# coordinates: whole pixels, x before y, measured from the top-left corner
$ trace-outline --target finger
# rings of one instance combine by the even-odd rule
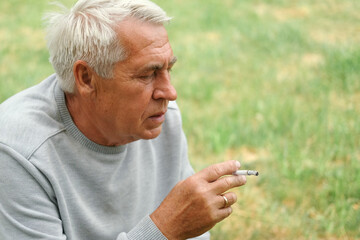
[[[237,201],[237,197],[235,193],[231,192],[228,192],[221,195],[219,195],[219,201],[218,208],[226,208],[232,205]]]
[[[230,207],[224,208],[219,209],[217,213],[217,221],[219,222],[230,216],[233,211],[231,205]]]
[[[230,189],[244,185],[246,182],[247,181],[246,176],[242,175],[238,175],[240,176],[228,176],[221,178],[216,181],[211,183],[214,191],[216,194],[220,194],[229,190]]]
[[[229,175],[231,174],[240,168],[240,162],[239,162],[235,160],[232,160],[212,165],[198,172],[198,176],[210,182],[216,181],[216,180],[225,175]]]

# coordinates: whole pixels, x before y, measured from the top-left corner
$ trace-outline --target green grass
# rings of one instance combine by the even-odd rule
[[[190,158],[196,170],[214,163],[230,159],[239,159],[245,168],[253,168],[260,171],[259,178],[249,177],[247,185],[236,190],[239,200],[231,217],[220,223],[211,231],[214,239],[360,239],[360,21],[360,1],[354,0],[293,1],[277,0],[266,1],[210,0],[156,0],[175,19],[167,26],[172,46],[178,61],[173,71],[172,79],[178,91],[178,103],[182,109],[184,127],[189,143]],[[47,53],[40,18],[47,7],[47,1],[30,2],[18,0],[0,2],[0,102],[15,93],[40,81],[52,72]]]

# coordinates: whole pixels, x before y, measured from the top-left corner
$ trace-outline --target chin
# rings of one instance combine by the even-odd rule
[[[145,132],[143,133],[141,138],[144,139],[148,140],[153,139],[159,136],[161,132],[162,127],[160,126],[154,129],[149,130],[145,130]]]

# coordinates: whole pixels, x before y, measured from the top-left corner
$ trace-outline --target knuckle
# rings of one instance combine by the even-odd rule
[[[199,195],[205,194],[207,192],[207,188],[206,185],[202,184],[204,183],[198,179],[194,177],[190,177],[185,181],[187,181],[188,189],[193,193]]]
[[[188,185],[192,187],[196,186],[196,182],[197,182],[194,176],[190,176],[190,177],[186,179]]]
[[[218,222],[218,214],[215,213],[217,212],[211,211],[209,214],[209,218],[210,222]]]
[[[204,200],[203,199],[203,204],[202,205],[204,209],[210,212],[211,212],[213,208],[213,204],[211,202]]]
[[[227,188],[231,188],[231,187],[233,183],[233,182],[231,177],[222,178],[224,179],[224,184],[225,184]]]
[[[216,176],[221,176],[222,174],[222,167],[218,165],[214,165],[213,170]]]

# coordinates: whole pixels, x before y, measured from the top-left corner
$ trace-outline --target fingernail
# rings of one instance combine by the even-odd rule
[[[241,165],[239,161],[236,161],[236,164],[237,168],[240,168]]]

